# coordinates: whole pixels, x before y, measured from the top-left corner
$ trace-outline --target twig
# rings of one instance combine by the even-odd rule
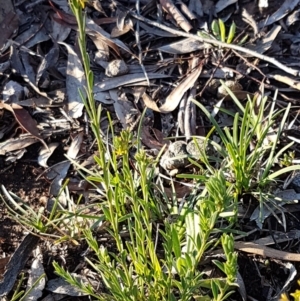
[[[251,242],[238,241],[234,241],[234,249],[247,253],[258,255],[266,258],[267,257],[274,259],[282,260],[287,261],[291,261],[300,262],[300,254],[296,253],[293,253],[285,251],[277,250],[266,246]],[[207,254],[210,256],[222,254],[225,252],[221,249],[217,249]],[[202,264],[206,263],[206,259],[202,263]]]
[[[219,58],[215,67],[211,73],[210,77],[209,78],[206,82],[202,89],[197,95],[197,96],[201,97],[203,93],[214,77],[214,75],[216,71],[219,67],[221,63],[221,59],[223,61],[225,61],[226,58],[227,60],[230,50],[228,50],[222,57],[220,60]]]
[[[266,75],[253,63],[251,63],[245,58],[237,52],[234,49],[233,52],[243,60],[245,61],[246,65],[247,65],[256,70],[263,76],[263,82],[266,77]]]
[[[296,253],[292,253],[284,251],[277,250],[275,249],[254,243],[250,242],[246,242],[238,241],[239,242],[234,242],[234,248],[240,251],[241,251],[258,255],[275,259],[290,261],[300,261],[300,254]]]
[[[270,63],[274,65],[278,68],[286,72],[295,76],[300,76],[300,71],[290,68],[281,63],[275,59],[245,48],[237,45],[232,44],[228,44],[217,40],[207,38],[203,38],[194,34],[187,33],[179,30],[173,29],[164,25],[148,19],[131,11],[128,13],[133,17],[137,19],[148,24],[159,28],[175,35],[194,39],[202,42],[211,44],[222,47],[222,48],[233,49],[237,51],[245,53],[249,55],[253,56]]]
[[[283,76],[279,74],[271,74],[266,77],[274,79],[280,82],[288,85],[292,88],[295,89],[300,90],[300,82],[291,78],[287,77],[288,76]]]

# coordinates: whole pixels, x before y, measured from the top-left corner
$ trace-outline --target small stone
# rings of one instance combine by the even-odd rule
[[[242,91],[243,89],[242,85],[235,81],[231,80],[227,80],[226,82],[225,80],[225,85],[233,92],[238,91]],[[220,97],[220,98],[225,96],[229,94],[228,93],[223,85],[222,85],[218,87],[218,91],[217,96]]]
[[[197,159],[202,155],[201,152],[207,153],[205,154],[209,156],[214,154],[214,150],[212,146],[209,142],[204,140],[206,139],[196,138],[192,140],[187,144],[187,152],[195,158]]]
[[[187,152],[186,148],[187,146],[185,142],[183,141],[177,141],[171,144],[170,144],[168,149],[166,152],[162,157],[160,161],[160,165],[166,170],[168,171],[185,167],[189,162],[187,158],[188,153]]]
[[[111,62],[110,62],[106,68],[105,72],[106,76],[110,77],[114,77],[122,75],[127,74],[129,70],[126,64],[123,60],[115,60]]]
[[[214,95],[216,95],[216,93],[218,89],[221,85],[221,83],[219,79],[213,79],[211,80],[210,80],[206,88],[206,91]]]

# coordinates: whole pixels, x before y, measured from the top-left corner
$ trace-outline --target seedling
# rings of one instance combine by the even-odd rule
[[[217,19],[219,20],[213,20],[212,24],[211,25],[211,29],[213,37],[218,40],[225,43],[230,44],[234,41],[236,33],[236,25],[234,21],[232,22],[230,27],[228,33],[227,32],[225,24],[222,19]],[[241,45],[245,43],[249,35],[245,35],[238,43],[238,45]],[[212,38],[207,34],[202,31],[198,31],[198,35],[204,37],[208,37]]]

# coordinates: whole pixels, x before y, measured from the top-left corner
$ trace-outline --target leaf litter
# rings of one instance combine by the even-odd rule
[[[271,96],[277,88],[280,92],[277,102],[278,106],[285,107],[289,101],[297,105],[299,89],[299,0],[283,0],[279,7],[277,1],[260,1],[260,5],[241,0],[225,1],[194,0],[184,1],[160,0],[157,7],[154,1],[140,1],[140,16],[135,15],[135,1],[112,1],[92,1],[88,8],[86,21],[87,49],[95,76],[94,98],[112,116],[114,132],[128,128],[136,134],[139,122],[142,122],[141,140],[149,154],[164,150],[166,154],[174,139],[188,144],[192,136],[207,136],[208,122],[191,100],[196,98],[212,113],[220,124],[225,122],[220,107],[230,111],[236,110],[230,98],[219,93],[220,79],[236,82],[243,88],[236,93],[241,101],[257,92],[262,84]],[[80,186],[79,176],[74,165],[64,157],[64,153],[77,164],[84,162],[94,154],[93,141],[79,91],[85,96],[85,79],[77,41],[77,25],[66,0],[32,1],[17,1],[6,13],[0,24],[3,32],[0,38],[1,59],[0,72],[2,79],[2,98],[0,104],[0,170],[14,169],[18,164],[30,162],[38,172],[37,177],[50,183],[43,193],[47,201],[58,195],[67,177],[72,181],[74,191],[83,191],[87,197],[93,191]],[[290,233],[294,229],[293,222],[299,218],[299,209],[293,212],[294,218],[286,214],[300,194],[285,188],[275,192],[284,202],[273,200],[262,219],[251,202],[246,204],[253,215],[248,217],[243,228],[252,227],[250,220],[256,221],[261,231],[277,232],[277,227]],[[216,40],[210,30],[211,20],[219,18],[229,24],[233,21],[237,24],[238,35],[232,44],[238,45],[244,35],[249,37],[244,46],[253,52],[243,52],[238,48],[201,40],[200,38]],[[178,181],[173,192],[166,179],[164,189],[167,196],[181,198],[190,193],[191,189]],[[246,280],[247,272],[241,271],[248,295],[259,300],[267,299],[261,292],[267,286],[262,284],[259,289],[252,288]],[[296,143],[293,149],[298,157],[299,121],[296,117],[292,128],[287,128],[284,144],[291,136]],[[71,295],[64,283],[58,292]],[[289,282],[294,276],[294,266],[286,266],[290,271]],[[11,279],[9,286],[0,292],[7,295],[13,284]],[[182,169],[185,173],[193,171],[191,166],[186,164]],[[284,287],[279,287],[269,294],[274,296]],[[107,123],[103,119],[103,132],[107,132]],[[41,262],[35,261],[32,266],[36,265],[42,269]],[[146,117],[141,121],[141,114],[146,109]],[[296,115],[296,109],[290,113],[292,120]],[[169,177],[164,170],[159,170],[162,175]],[[10,181],[18,180],[18,173]],[[20,272],[21,266],[15,271],[16,275]],[[2,252],[12,253],[0,247]],[[9,270],[12,264],[6,263]],[[202,34],[195,38],[198,31]],[[295,247],[287,250],[293,252]]]

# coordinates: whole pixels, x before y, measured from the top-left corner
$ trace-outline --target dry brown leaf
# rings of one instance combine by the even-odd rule
[[[197,18],[197,17],[189,8],[185,3],[180,0],[177,0],[176,3],[178,5],[180,5],[181,10],[183,14],[189,18],[189,20],[196,20]]]
[[[34,136],[26,134],[27,135],[21,135],[20,137],[16,138],[12,138],[8,139],[5,141],[0,143],[0,155],[4,155],[9,152],[17,151],[27,147],[28,146],[38,142],[40,140],[37,140]]]
[[[134,74],[128,74],[121,76],[120,76],[113,78],[106,79],[101,82],[99,82],[95,83],[94,88],[94,93],[97,93],[107,91],[121,86],[128,85],[132,84],[135,85],[139,82],[146,80],[145,74],[141,73],[136,73]],[[170,77],[171,76],[163,74],[155,73],[148,73],[147,75],[149,79],[164,78]]]
[[[189,6],[188,6],[190,11],[191,11],[200,17],[202,17],[204,13],[203,11],[202,2],[199,0],[190,0],[189,2]]]
[[[38,164],[43,167],[48,168],[47,161],[51,155],[52,155],[55,150],[59,145],[59,143],[55,142],[54,143],[50,143],[48,146],[48,149],[44,148],[42,148],[39,152],[38,160]]]
[[[118,56],[120,56],[120,53],[118,47],[119,47],[128,52],[132,55],[134,55],[126,45],[121,41],[117,39],[111,39],[109,34],[105,31],[97,24],[91,19],[87,18],[86,25],[86,32],[96,45],[97,43],[97,39],[100,40],[104,41],[109,47],[113,49]],[[53,14],[53,19],[58,23],[63,24],[75,30],[77,30],[78,29],[77,24],[75,17],[71,15],[57,9],[53,7],[53,8],[57,14],[57,16]]]
[[[54,15],[52,16],[55,21],[61,24],[68,23],[69,25],[73,25],[77,26],[77,22],[75,16],[67,13],[61,10],[57,9],[53,3],[49,0],[49,4],[50,4],[52,9],[56,12],[57,15]]]
[[[95,18],[93,19],[96,24],[98,25],[109,24],[116,23],[117,19],[117,17],[108,17],[106,18]]]
[[[97,49],[101,50],[101,43],[103,43],[107,46],[105,47],[109,47],[114,50],[115,53],[119,56],[120,56],[120,53],[118,47],[113,43],[109,40],[101,37],[97,32],[90,31],[89,34],[89,36],[94,43],[97,48]]]
[[[94,59],[96,63],[105,68],[107,63],[108,63],[110,52],[109,53],[109,48],[106,42],[101,39],[99,39],[95,37],[91,37],[91,38],[95,45],[98,51],[95,54],[95,55]],[[104,61],[104,65],[102,66],[102,64]]]
[[[281,26],[279,25],[274,25],[267,35],[261,39],[256,41],[255,45],[249,45],[249,47],[248,48],[253,50],[257,52],[262,54],[268,50],[269,50],[276,38],[278,34],[279,34],[281,30]]]
[[[14,31],[18,29],[18,19],[16,14],[12,11],[10,11],[5,17],[1,23],[0,24],[1,31],[0,40],[0,49],[2,49],[7,42],[11,37],[12,36]],[[1,4],[3,7],[3,5],[6,1]]]
[[[142,129],[141,137],[142,143],[148,147],[148,148],[152,149],[156,149],[159,151],[161,150],[164,145],[161,141],[159,141],[153,137],[150,133],[150,127],[148,126],[144,126]]]
[[[160,47],[157,49],[163,52],[174,54],[184,54],[199,50],[212,48],[213,46],[210,44],[201,42],[191,38],[187,38],[179,41],[174,42]]]
[[[94,7],[94,9],[102,14],[106,17],[108,16],[106,14],[102,7],[101,2],[98,0],[91,0],[87,2],[89,3],[88,4]]]
[[[126,45],[120,40],[116,38],[110,38],[110,35],[99,26],[91,19],[87,18],[86,23],[87,34],[88,34],[90,38],[97,38],[101,39],[107,43],[109,47],[111,47],[119,56],[120,54],[118,47],[124,50],[133,56],[136,57]]]
[[[44,288],[45,288],[46,280],[46,276],[44,267],[43,262],[43,255],[40,247],[38,245],[34,252],[34,259],[31,265],[27,282],[26,296],[24,296],[23,301],[27,301],[40,300],[39,298],[42,296]]]
[[[8,110],[13,113],[14,116],[16,120],[19,124],[25,131],[29,133],[37,139],[48,149],[47,145],[44,141],[40,135],[38,130],[36,121],[32,118],[28,112],[20,106],[14,103],[10,105],[5,103],[0,103],[0,109],[4,109]]]
[[[282,1],[280,1],[282,4],[280,8],[277,11],[267,18],[265,18],[261,21],[259,22],[258,26],[260,29],[266,26],[270,25],[283,18],[290,12],[299,4],[299,0],[287,0],[282,3]]]
[[[237,2],[237,0],[220,0],[216,3],[215,8],[215,12],[218,13],[220,12],[230,5],[231,5]]]
[[[185,92],[192,87],[193,87],[200,74],[202,70],[203,65],[199,63],[199,66],[187,76],[186,77],[169,95],[166,99],[164,104],[159,108],[158,107],[156,103],[145,93],[144,93],[142,97],[144,102],[147,107],[155,111],[162,113],[169,113],[171,112],[177,107]]]
[[[272,78],[278,81],[288,85],[293,88],[299,90],[300,90],[300,81],[297,81],[289,77],[277,74],[268,75],[268,78]]]
[[[71,164],[70,160],[66,160],[58,163],[52,166],[51,167],[47,172],[47,176],[49,179],[53,179],[52,183],[51,184],[49,193],[54,196],[58,195],[61,188],[64,180],[67,175],[69,168]],[[75,136],[73,140],[67,153],[67,157],[72,159],[75,160],[80,150],[80,147],[83,140],[83,132],[81,132],[76,136]]]
[[[118,93],[118,89],[111,89],[109,92],[110,96],[114,101],[114,107],[116,114],[118,118],[122,124],[124,129],[126,129],[130,124],[134,122],[135,117],[138,113],[132,102],[128,100],[125,94],[126,93]]]
[[[71,29],[69,26],[65,26],[65,24],[57,21],[57,19],[59,19],[58,15],[56,13],[55,18],[53,14],[51,17],[52,21],[52,38],[57,42],[64,41],[69,35],[71,31]]]
[[[23,269],[29,258],[32,252],[37,245],[40,239],[39,237],[30,233],[31,234],[27,234],[10,259],[6,266],[6,270],[3,279],[0,283],[0,296],[5,296],[12,290],[18,275],[19,275],[21,270]]]
[[[183,15],[177,8],[171,0],[160,0],[160,3],[165,10],[172,16],[178,25],[179,26],[185,31],[188,32],[193,28]]]
[[[129,17],[127,20],[127,12],[117,9],[117,17],[116,26],[112,29],[111,34],[111,38],[115,38],[124,34],[125,34],[132,29],[133,29],[133,23],[131,19]]]
[[[172,142],[169,140],[165,140],[165,137],[163,133],[159,130],[155,128],[152,128],[153,134],[154,132],[155,137],[160,144],[165,145],[163,144],[168,144],[168,145]]]
[[[164,31],[154,27],[151,27],[147,25],[144,23],[140,22],[139,26],[147,32],[148,32],[154,35],[154,36],[165,37],[178,37],[174,34],[170,33],[166,31]]]
[[[111,32],[111,38],[115,38],[125,34],[130,31],[133,27],[133,26],[132,22],[125,24],[123,28],[122,29],[121,31],[118,27],[114,27]]]
[[[68,100],[68,115],[72,118],[77,118],[81,116],[84,105],[82,101],[81,97],[79,93],[79,88],[85,98],[85,92],[84,88],[86,84],[85,76],[84,72],[83,67],[79,58],[76,53],[71,46],[63,42],[58,42],[63,45],[67,48],[68,53],[67,74],[66,81],[66,85]]]

